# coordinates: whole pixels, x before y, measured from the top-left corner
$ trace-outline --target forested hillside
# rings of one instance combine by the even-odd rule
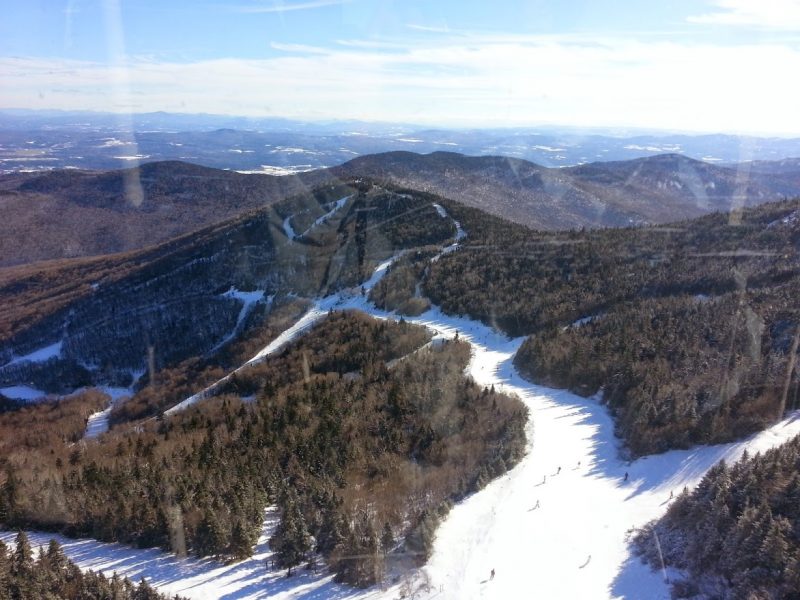
[[[534,232],[452,203],[446,206],[470,234],[462,248],[429,265],[422,287],[425,294],[447,312],[472,316],[515,336],[531,334],[515,357],[515,365],[535,381],[589,395],[603,389],[603,399],[615,413],[618,429],[634,456],[692,444],[729,440],[764,427],[797,403],[798,375],[792,366],[800,317],[796,299],[800,290],[800,218],[800,201],[789,201],[729,214],[717,214],[669,226],[552,233]]]
[[[550,168],[509,156],[468,156],[452,152],[433,152],[429,154],[398,151],[358,157],[329,171],[341,178],[364,176],[382,180],[401,186],[433,193],[535,229],[550,230],[582,227],[621,227],[639,224],[663,223],[700,216],[715,211],[725,211],[795,196],[800,192],[796,164],[765,174],[747,165],[722,166],[692,159],[678,154],[664,154],[624,161],[596,162],[561,168]]]
[[[82,259],[7,269],[0,273],[0,385],[27,384],[44,391],[62,393],[81,386],[102,383],[127,386],[146,371],[174,366],[191,357],[214,353],[252,328],[259,327],[275,308],[297,297],[311,297],[362,284],[378,264],[403,249],[448,241],[456,233],[451,221],[438,216],[426,194],[399,194],[367,182],[353,182],[353,186],[325,186],[275,205],[143,251],[94,259]],[[42,348],[53,350],[37,358]]]
[[[283,518],[272,542],[281,565],[290,568],[322,555],[341,581],[363,586],[381,580],[388,561],[426,560],[438,520],[448,511],[450,503],[479,488],[517,462],[524,453],[526,410],[520,401],[477,386],[462,374],[469,358],[469,345],[460,341],[426,345],[429,336],[424,329],[403,323],[380,322],[356,313],[333,313],[312,331],[278,355],[242,371],[218,396],[168,418],[150,419],[119,428],[95,442],[73,445],[74,435],[50,415],[83,415],[95,398],[90,394],[0,415],[4,448],[0,460],[0,519],[6,527],[33,527],[141,546],[159,546],[179,552],[237,558],[250,555],[268,504],[278,504]],[[36,435],[19,436],[19,429],[36,430]]]
[[[674,590],[678,597],[695,597],[699,592],[715,597],[800,599],[800,455],[800,437],[781,446],[754,457],[746,457],[732,466],[722,462],[710,470],[697,488],[679,495],[664,517],[639,532],[636,538],[637,548],[655,568],[661,567],[662,556],[667,565],[678,567],[690,575],[691,581],[676,581]],[[660,553],[655,542],[656,536],[660,544]]]
[[[0,176],[0,267],[33,263],[38,261],[94,256],[139,250],[238,216],[245,212],[267,206],[291,196],[307,192],[331,178],[323,173],[304,175],[302,180],[296,176],[249,175],[176,161],[164,161],[132,168],[103,172],[64,170]]]

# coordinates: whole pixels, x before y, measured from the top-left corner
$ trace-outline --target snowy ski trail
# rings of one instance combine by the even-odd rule
[[[286,236],[289,240],[293,240],[298,237],[291,224],[291,220],[294,215],[288,215],[283,221],[283,229]]]
[[[242,306],[238,315],[236,323],[231,332],[211,349],[207,354],[213,354],[234,339],[241,331],[242,326],[246,318],[256,303],[263,300],[270,304],[274,298],[274,295],[266,296],[264,290],[258,290],[247,292],[241,291],[232,286],[228,291],[222,294],[223,297],[235,299],[241,302]]]
[[[525,382],[510,363],[522,339],[510,340],[482,324],[435,310],[405,320],[433,328],[436,340],[456,336],[473,344],[473,354],[467,370],[479,384],[496,386],[504,391],[518,394],[532,412],[528,427],[528,454],[513,470],[455,506],[438,530],[431,559],[416,577],[419,586],[428,581],[415,598],[526,598],[533,589],[540,598],[593,598],[668,599],[670,593],[660,574],[630,557],[625,535],[631,527],[642,525],[666,511],[670,492],[695,485],[707,470],[722,458],[734,462],[746,448],[750,452],[768,449],[800,433],[799,413],[744,441],[646,457],[630,463],[620,460],[611,418],[597,399],[588,399]],[[67,553],[82,567],[123,574],[135,578],[146,577],[161,590],[197,599],[304,598],[354,598],[390,600],[399,597],[399,583],[386,589],[354,590],[333,583],[330,575],[305,574],[286,580],[284,571],[267,571],[263,563],[265,532],[253,558],[230,566],[211,560],[183,559],[155,550],[140,550],[88,540],[63,540]],[[359,308],[381,319],[394,317],[368,304],[363,297],[339,298],[337,309]],[[31,534],[46,542],[50,534]],[[496,569],[496,577],[489,582],[490,569]],[[8,542],[14,535],[7,532],[1,538]]]
[[[45,362],[52,358],[56,358],[61,356],[63,347],[63,341],[59,341],[44,347],[40,348],[25,355],[18,356],[13,358],[8,362],[0,366],[0,368],[3,368],[17,364],[28,362],[40,363]]]
[[[318,218],[301,234],[295,237],[302,237],[306,235],[315,228],[324,223],[343,207],[352,196],[351,194],[336,201],[333,206],[329,211]]]
[[[93,439],[108,431],[110,427],[109,420],[110,414],[113,408],[121,398],[134,395],[133,386],[129,388],[102,386],[95,388],[104,392],[110,396],[111,400],[108,407],[103,410],[91,414],[88,418],[84,439]]]
[[[480,384],[518,395],[530,410],[527,455],[508,473],[456,505],[438,529],[430,561],[412,577],[413,598],[491,599],[536,598],[555,599],[669,599],[669,589],[660,571],[654,571],[630,555],[627,532],[665,513],[672,493],[696,485],[708,469],[722,459],[733,463],[746,451],[764,451],[800,434],[800,413],[794,413],[768,429],[739,442],[664,453],[628,462],[621,460],[610,414],[595,398],[583,398],[566,391],[537,386],[521,378],[511,362],[524,338],[510,339],[487,326],[467,318],[447,315],[436,306],[419,316],[404,319],[430,328],[436,339],[462,338],[473,346],[467,372]],[[114,544],[60,538],[68,555],[82,567],[117,573],[136,579],[145,576],[163,592],[181,594],[194,599],[341,599],[388,600],[400,597],[401,583],[395,581],[386,589],[357,590],[332,583],[332,575],[314,575],[298,569],[298,576],[287,579],[282,571],[267,570],[263,562],[269,555],[267,540],[277,515],[269,512],[253,558],[228,566],[213,560],[183,559],[155,550],[138,550]],[[398,317],[376,308],[362,295],[342,293],[321,299],[293,326],[254,357],[258,360],[297,338],[331,309],[358,309],[381,319]],[[396,257],[382,263],[364,287],[371,289]],[[31,533],[37,543],[45,543],[54,535]],[[13,533],[1,533],[0,540],[13,541]]]

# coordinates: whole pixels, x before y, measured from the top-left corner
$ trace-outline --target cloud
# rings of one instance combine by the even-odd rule
[[[349,3],[352,0],[311,0],[293,3],[282,0],[274,0],[273,4],[265,5],[239,6],[234,9],[238,12],[247,13],[281,13],[302,10],[306,10]]]
[[[324,48],[320,47],[302,44],[291,43],[271,42],[270,47],[276,50],[289,53],[312,54],[327,54],[328,50]]]
[[[0,58],[0,87],[4,90],[2,104],[9,107],[109,110],[107,92],[117,81],[124,80],[144,110],[287,116],[305,119],[354,119],[408,122],[434,126],[492,126],[554,124],[583,126],[642,127],[695,131],[753,132],[783,135],[800,134],[800,124],[796,116],[796,100],[800,95],[800,80],[786,74],[800,72],[800,50],[790,45],[745,43],[722,46],[657,39],[646,41],[618,37],[575,40],[568,36],[492,36],[426,37],[387,52],[368,43],[319,47],[282,45],[280,55],[260,60],[222,59],[183,63],[133,59],[114,65],[57,59]]]
[[[433,26],[410,23],[405,26],[411,30],[433,33],[451,33],[450,28],[445,25],[441,26]]]
[[[712,3],[720,10],[715,12],[687,17],[688,21],[693,23],[756,27],[783,30],[800,31],[800,1],[796,0],[716,0]]]

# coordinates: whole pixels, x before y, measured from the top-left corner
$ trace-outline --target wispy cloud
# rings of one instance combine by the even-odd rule
[[[413,30],[418,31],[433,33],[452,33],[449,27],[445,25],[441,26],[421,25],[423,24],[408,23],[406,27]]]
[[[719,9],[714,12],[687,17],[688,21],[694,23],[752,27],[800,31],[800,0],[716,0],[712,3]]]
[[[326,54],[329,52],[327,49],[320,47],[302,44],[291,43],[271,42],[270,47],[276,50],[288,53],[303,54]]]
[[[313,9],[335,5],[340,5],[349,3],[353,0],[310,0],[302,2],[287,2],[283,0],[275,0],[269,4],[234,7],[237,12],[254,14],[259,13],[283,13],[293,11],[306,10]]]
[[[271,114],[297,118],[387,120],[440,125],[528,125],[550,123],[573,125],[658,127],[685,130],[800,134],[800,124],[796,117],[796,100],[800,95],[800,80],[786,74],[800,72],[800,49],[790,44],[714,44],[656,39],[645,41],[621,37],[582,38],[578,44],[571,36],[484,36],[422,38],[389,52],[368,42],[328,47],[277,45],[279,55],[260,60],[222,59],[183,63],[133,59],[115,65],[54,59],[0,58],[0,86],[3,106],[107,110],[113,82],[125,78],[142,109],[256,115]]]

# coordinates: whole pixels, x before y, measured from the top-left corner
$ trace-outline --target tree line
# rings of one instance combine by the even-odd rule
[[[67,557],[57,541],[51,540],[46,549],[41,548],[35,553],[26,534],[21,531],[16,536],[13,549],[9,549],[4,542],[0,541],[0,598],[11,600],[90,600],[94,599],[135,600],[183,600],[178,596],[168,596],[157,592],[143,579],[137,584],[115,574],[109,578],[100,573],[89,570],[83,571]]]
[[[778,447],[753,456],[744,455],[741,460],[731,466],[722,461],[711,469],[693,492],[686,490],[676,498],[664,517],[641,529],[633,540],[638,550],[655,568],[662,566],[655,540],[659,539],[661,554],[666,564],[686,571],[691,578],[673,583],[677,597],[692,597],[704,593],[733,598],[777,598],[792,600],[800,599],[800,454],[800,436]]]

